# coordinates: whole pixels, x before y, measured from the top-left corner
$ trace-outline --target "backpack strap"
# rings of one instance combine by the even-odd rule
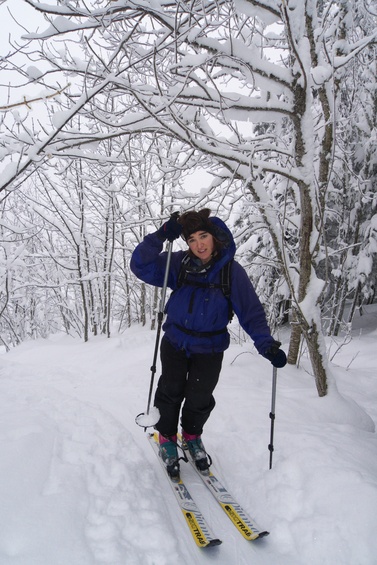
[[[220,278],[221,282],[220,281],[222,291],[224,295],[228,302],[228,313],[229,323],[233,319],[234,313],[232,305],[230,295],[231,297],[231,269],[233,262],[233,258],[231,261],[227,262],[221,270],[220,274]]]
[[[185,282],[187,275],[186,265],[190,262],[190,257],[188,253],[186,253],[181,262],[180,268],[177,280],[177,288],[180,288]]]
[[[220,281],[221,287],[226,298],[230,300],[231,286],[231,268],[233,260],[233,258],[231,261],[227,262],[221,270],[220,273]]]

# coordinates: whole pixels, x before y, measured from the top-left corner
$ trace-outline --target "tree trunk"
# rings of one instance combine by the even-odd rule
[[[289,345],[289,349],[287,359],[288,364],[294,365],[297,363],[300,347],[302,332],[299,324],[296,310],[293,307],[292,314],[292,328]]]
[[[315,378],[316,385],[319,397],[324,397],[327,393],[327,378],[325,364],[326,360],[321,351],[321,346],[320,342],[322,337],[317,328],[316,324],[313,324],[309,332],[306,332],[306,341],[308,345],[309,354]]]
[[[353,319],[356,309],[356,308],[361,306],[360,296],[361,288],[361,284],[359,280],[355,293],[354,298],[352,303],[348,318],[348,323],[351,323]]]

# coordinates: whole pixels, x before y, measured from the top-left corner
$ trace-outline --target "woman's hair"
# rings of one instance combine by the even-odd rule
[[[223,248],[223,244],[216,236],[216,232],[214,224],[210,221],[209,217],[212,211],[208,208],[204,208],[199,211],[189,211],[184,213],[179,217],[178,221],[182,226],[182,236],[186,241],[189,239],[190,235],[198,231],[205,231],[211,234],[214,239],[215,251],[218,252]]]
[[[209,218],[211,212],[209,208],[205,208],[199,211],[189,211],[184,213],[179,217],[178,221],[182,226],[182,235],[186,241],[190,235],[198,231],[206,231],[212,233],[213,229],[213,225]]]

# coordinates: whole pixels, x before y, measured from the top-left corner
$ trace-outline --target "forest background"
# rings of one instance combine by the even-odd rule
[[[328,357],[324,335],[338,335],[341,330],[346,344],[355,312],[375,299],[377,235],[376,192],[377,164],[377,12],[373,0],[208,0],[195,1],[59,0],[48,3],[32,0],[0,1],[1,16],[11,17],[12,28],[1,56],[0,195],[1,199],[0,340],[7,350],[27,339],[47,336],[60,330],[87,340],[94,335],[121,332],[136,323],[154,327],[159,291],[136,280],[129,271],[130,253],[145,234],[155,229],[173,212],[208,206],[232,228],[237,246],[237,259],[245,267],[265,307],[271,329],[277,335],[282,324],[291,324],[288,363],[297,364],[302,354],[308,353],[319,396],[328,392]]]

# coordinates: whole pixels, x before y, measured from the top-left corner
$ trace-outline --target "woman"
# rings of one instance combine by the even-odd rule
[[[213,393],[219,378],[224,352],[228,347],[230,341],[227,325],[231,317],[230,312],[235,311],[241,325],[253,340],[259,353],[268,359],[277,367],[284,367],[287,355],[279,348],[281,344],[273,339],[269,330],[263,308],[243,267],[234,260],[235,246],[233,236],[222,220],[216,217],[211,217],[209,208],[198,211],[189,211],[180,216],[176,213],[154,233],[146,236],[132,254],[131,269],[138,278],[151,285],[162,287],[166,268],[167,253],[162,251],[164,240],[172,241],[182,235],[188,245],[188,252],[180,251],[172,253],[167,285],[173,290],[165,310],[167,316],[163,327],[164,333],[160,350],[162,369],[155,396],[155,406],[159,409],[160,419],[156,426],[159,433],[160,453],[171,479],[179,481],[179,461],[177,449],[177,434],[180,411],[183,441],[201,473],[208,473],[209,463],[201,438],[204,425],[215,405]],[[228,285],[224,279],[224,271],[229,279]]]

